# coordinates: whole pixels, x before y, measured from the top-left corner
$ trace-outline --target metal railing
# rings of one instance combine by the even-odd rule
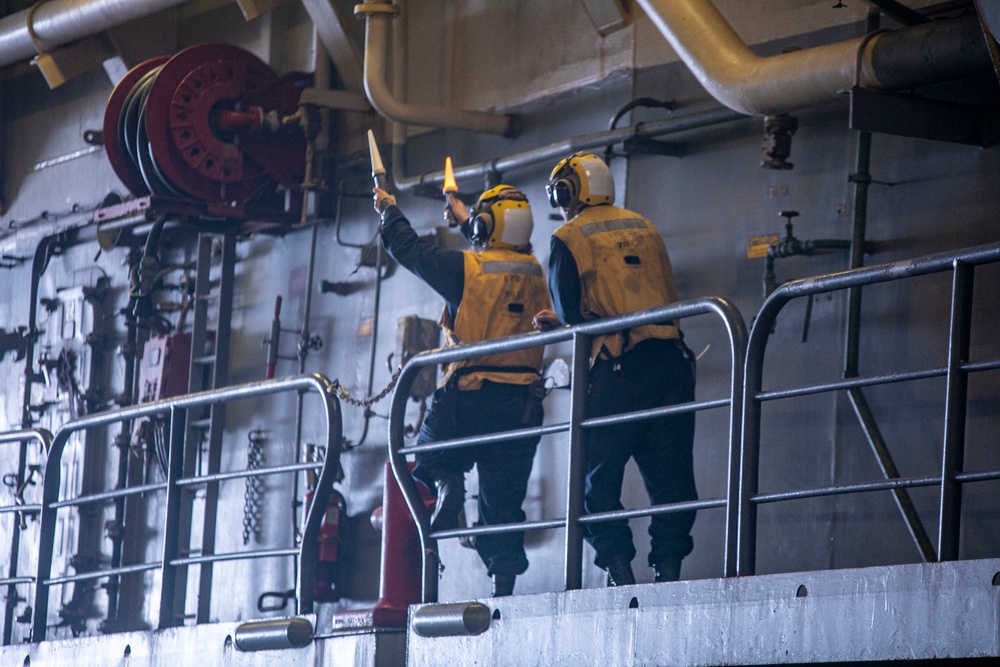
[[[294,557],[298,560],[296,588],[297,614],[313,613],[313,584],[316,574],[319,529],[338,467],[342,441],[342,419],[335,384],[321,374],[305,374],[281,379],[250,383],[176,397],[83,417],[67,423],[51,438],[42,493],[39,551],[32,622],[32,642],[45,640],[50,592],[53,586],[153,570],[161,570],[160,602],[158,623],[160,628],[176,625],[176,576],[180,568],[195,564],[259,558]],[[321,463],[301,463],[183,478],[183,448],[187,409],[290,391],[313,391],[321,397],[326,431],[326,459]],[[321,468],[299,547],[260,550],[182,557],[178,536],[182,507],[182,494],[192,486],[232,479],[294,472]],[[162,559],[156,562],[132,564],[60,577],[51,577],[57,513],[60,508],[75,507],[158,491],[166,492]],[[70,436],[77,431],[169,413],[169,451],[166,483],[148,484],[64,499],[59,498],[61,469],[60,460]],[[181,591],[181,609],[185,602]]]
[[[26,514],[37,514],[41,509],[41,504],[26,504],[23,493],[27,485],[37,483],[32,479],[33,473],[25,477],[25,468],[28,442],[35,441],[46,454],[49,450],[53,439],[52,433],[44,429],[24,429],[15,431],[0,433],[0,444],[19,443],[20,449],[17,460],[17,472],[12,474],[11,485],[15,500],[13,505],[0,505],[0,513],[11,513],[14,518],[14,525],[12,529],[7,577],[0,579],[0,585],[7,586],[2,645],[10,644],[12,636],[13,610],[18,600],[22,600],[15,587],[20,584],[34,584],[35,576],[18,576],[18,569],[21,541],[21,533],[24,528],[24,518]]]
[[[937,561],[958,559],[962,483],[1000,478],[1000,471],[963,472],[968,373],[1000,368],[1000,359],[973,362],[969,361],[974,265],[1000,262],[1000,247],[998,243],[789,282],[778,288],[764,303],[753,324],[747,349],[743,406],[743,437],[736,564],[738,576],[754,574],[756,565],[757,505],[795,499],[883,490],[900,490],[914,487],[940,485]],[[943,376],[947,384],[941,476],[902,478],[894,477],[872,482],[766,494],[758,494],[761,417],[761,403],[768,401]],[[948,361],[945,367],[862,377],[848,377],[839,381],[777,391],[762,392],[764,354],[769,334],[780,310],[794,298],[881,283],[953,270]]]
[[[663,513],[712,508],[726,508],[726,574],[735,569],[738,467],[742,412],[738,407],[743,384],[744,356],[747,334],[743,318],[732,303],[720,297],[707,297],[616,317],[604,319],[542,333],[526,334],[417,354],[404,367],[393,395],[389,419],[389,456],[393,471],[417,525],[423,555],[422,602],[435,602],[437,598],[437,539],[559,528],[566,528],[564,573],[566,590],[579,589],[582,583],[583,523],[628,519]],[[570,422],[404,447],[405,415],[409,390],[418,373],[424,367],[562,342],[573,340]],[[727,493],[725,497],[588,515],[583,515],[583,469],[582,446],[585,430],[597,427],[728,406],[729,410]],[[429,515],[405,459],[408,454],[511,441],[526,437],[569,432],[566,517],[556,519],[430,532]],[[714,314],[722,321],[728,335],[731,359],[729,397],[589,419],[585,417],[591,337],[646,325],[703,315]]]

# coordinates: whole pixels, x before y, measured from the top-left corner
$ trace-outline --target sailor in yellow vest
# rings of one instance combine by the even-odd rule
[[[381,239],[392,257],[438,292],[446,303],[441,322],[447,346],[470,343],[533,331],[532,315],[551,306],[542,268],[531,252],[532,215],[526,196],[512,186],[500,185],[483,192],[470,215],[461,201],[450,194],[444,217],[459,223],[462,233],[473,244],[473,251],[447,250],[417,236],[390,194],[375,187],[374,206],[382,218]],[[455,362],[443,368],[443,378],[418,434],[418,444],[537,426],[543,422],[541,373],[542,347]],[[524,522],[523,503],[539,436],[510,442],[417,454],[413,475],[438,493],[431,524],[433,532],[457,528],[465,497],[464,474],[477,465],[479,477],[479,526]],[[474,544],[493,581],[493,596],[511,595],[516,577],[528,568],[522,532],[477,537]]]
[[[594,154],[578,153],[560,161],[552,171],[547,189],[551,206],[561,209],[565,222],[552,236],[549,266],[549,287],[555,309],[537,313],[535,326],[543,331],[563,323],[572,324],[662,306],[677,300],[671,265],[664,242],[650,221],[638,214],[614,205],[614,183],[607,165]],[[692,460],[694,413],[687,413],[587,431],[584,443],[585,469],[584,509],[589,514],[623,509],[620,499],[626,462],[634,457],[653,505],[697,499]],[[593,341],[587,414],[589,418],[694,401],[694,362],[674,323],[640,326],[618,334],[596,337]],[[648,560],[657,582],[678,580],[681,562],[694,548],[690,534],[695,515],[694,511],[655,515],[650,521],[651,549]],[[608,585],[635,584],[631,563],[636,553],[628,523],[620,521],[585,524],[585,536],[596,551],[595,564],[608,571]]]

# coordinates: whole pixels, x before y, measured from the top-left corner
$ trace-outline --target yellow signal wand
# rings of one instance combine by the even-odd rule
[[[450,202],[449,196],[458,192],[457,184],[454,173],[451,157],[447,156],[445,161],[444,174],[444,181],[442,191],[446,200]],[[449,204],[447,208],[447,213],[450,227],[458,226],[458,222]]]

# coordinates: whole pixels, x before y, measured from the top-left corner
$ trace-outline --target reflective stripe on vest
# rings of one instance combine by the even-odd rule
[[[597,233],[629,229],[645,229],[646,225],[644,221],[640,219],[617,219],[588,223],[580,226],[580,230],[584,237],[588,237]]]
[[[465,258],[464,290],[454,323],[450,321],[446,309],[442,319],[446,347],[462,343],[472,343],[534,331],[531,318],[540,310],[552,308],[542,267],[532,255],[497,249],[488,249],[478,253],[467,251],[463,253]],[[442,384],[446,383],[460,368],[476,366],[481,368],[458,374],[459,389],[478,389],[484,380],[508,384],[528,384],[539,378],[538,373],[530,371],[541,367],[543,348],[538,348],[488,355],[449,364],[444,370]]]
[[[539,277],[543,277],[542,267],[538,264],[533,264],[521,261],[516,262],[506,261],[488,261],[482,263],[482,271],[485,273],[501,273],[516,274]]]

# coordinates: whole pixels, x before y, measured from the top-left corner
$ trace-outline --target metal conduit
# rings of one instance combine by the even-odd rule
[[[942,20],[888,33],[880,33],[845,41],[762,58],[750,51],[728,22],[709,0],[636,0],[653,23],[706,90],[727,107],[748,115],[774,115],[816,106],[836,99],[840,93],[857,85],[867,88],[890,89],[925,85],[991,70],[991,59],[978,22],[974,16],[953,20]]]
[[[631,126],[581,135],[502,158],[470,165],[456,167],[454,171],[456,179],[475,177],[485,180],[488,176],[530,167],[539,163],[555,161],[579,151],[602,147],[636,137],[655,137],[713,126],[743,119],[746,115],[730,109],[722,108],[658,121],[641,123]],[[408,192],[421,185],[441,185],[444,179],[443,171],[432,172],[412,177],[403,176],[397,169],[397,164],[401,167],[401,160],[394,160],[393,177],[398,192]]]
[[[46,0],[35,7],[32,18],[32,27],[42,47],[53,49],[79,39],[90,36],[151,14],[182,4],[187,0]],[[30,8],[0,18],[0,66],[5,66],[32,58],[38,54],[28,27]]]
[[[731,354],[730,401],[710,402],[712,407],[725,404],[730,406],[730,424],[727,448],[729,463],[727,494],[725,498],[701,501],[673,510],[673,505],[626,511],[622,516],[641,516],[696,507],[726,507],[726,573],[735,570],[735,545],[731,546],[736,534],[737,494],[741,411],[734,403],[743,385],[742,366],[747,336],[743,318],[732,303],[720,297],[706,297],[616,317],[603,319],[541,333],[530,333],[420,353],[411,358],[402,371],[393,394],[389,418],[389,459],[395,477],[417,527],[423,553],[422,602],[435,602],[437,598],[437,538],[566,526],[565,584],[567,589],[579,588],[582,568],[582,516],[582,473],[581,438],[585,416],[582,401],[587,383],[591,337],[642,325],[712,313],[721,319],[728,336]],[[508,352],[574,340],[573,374],[566,515],[564,519],[503,526],[491,526],[431,533],[428,512],[406,461],[406,451],[413,451],[412,447],[403,449],[408,390],[422,368],[490,354]],[[434,444],[449,447],[481,443],[486,437],[477,437]],[[587,521],[619,519],[619,512],[596,515]],[[534,429],[518,429],[520,434],[551,429],[565,430],[564,424]],[[673,408],[680,410],[701,409],[697,403]],[[632,419],[648,418],[644,411],[630,414]],[[498,439],[510,439],[504,434]]]
[[[50,586],[70,579],[50,579],[58,508],[67,504],[58,502],[61,482],[60,461],[66,445],[73,433],[91,428],[166,413],[170,413],[170,450],[166,489],[163,560],[158,564],[140,564],[75,575],[90,579],[146,569],[162,569],[159,627],[167,627],[178,623],[173,614],[175,593],[176,569],[194,561],[182,558],[177,529],[181,506],[184,436],[187,409],[291,391],[311,391],[320,396],[325,424],[327,455],[318,479],[314,501],[307,516],[301,542],[297,549],[242,552],[238,554],[214,554],[201,557],[198,562],[291,555],[297,555],[298,571],[296,582],[297,613],[312,613],[319,530],[333,484],[342,444],[342,418],[335,384],[323,375],[313,373],[210,390],[85,416],[64,424],[52,439],[48,452],[45,478],[43,483],[38,556],[32,623],[32,640],[38,642],[46,638]],[[301,466],[293,465],[287,468],[297,470]]]
[[[946,371],[948,386],[943,453],[942,473],[938,480],[942,487],[939,511],[938,561],[958,558],[959,519],[961,508],[960,485],[967,480],[961,477],[964,441],[964,425],[967,376],[969,372],[995,368],[995,361],[972,364],[967,361],[971,309],[972,269],[975,265],[1000,262],[1000,242],[980,246],[787,282],[777,289],[763,304],[751,329],[746,355],[746,367],[744,375],[742,460],[739,466],[742,478],[739,489],[737,575],[750,575],[755,573],[757,532],[756,507],[759,502],[778,500],[770,495],[758,497],[760,443],[763,366],[767,340],[780,311],[791,299],[946,271],[954,271],[949,361]],[[869,484],[860,490],[901,489],[911,485],[898,478]],[[847,381],[828,384],[831,390],[850,385]],[[896,376],[885,376],[888,382],[897,381]],[[939,374],[937,368],[927,373]]]

